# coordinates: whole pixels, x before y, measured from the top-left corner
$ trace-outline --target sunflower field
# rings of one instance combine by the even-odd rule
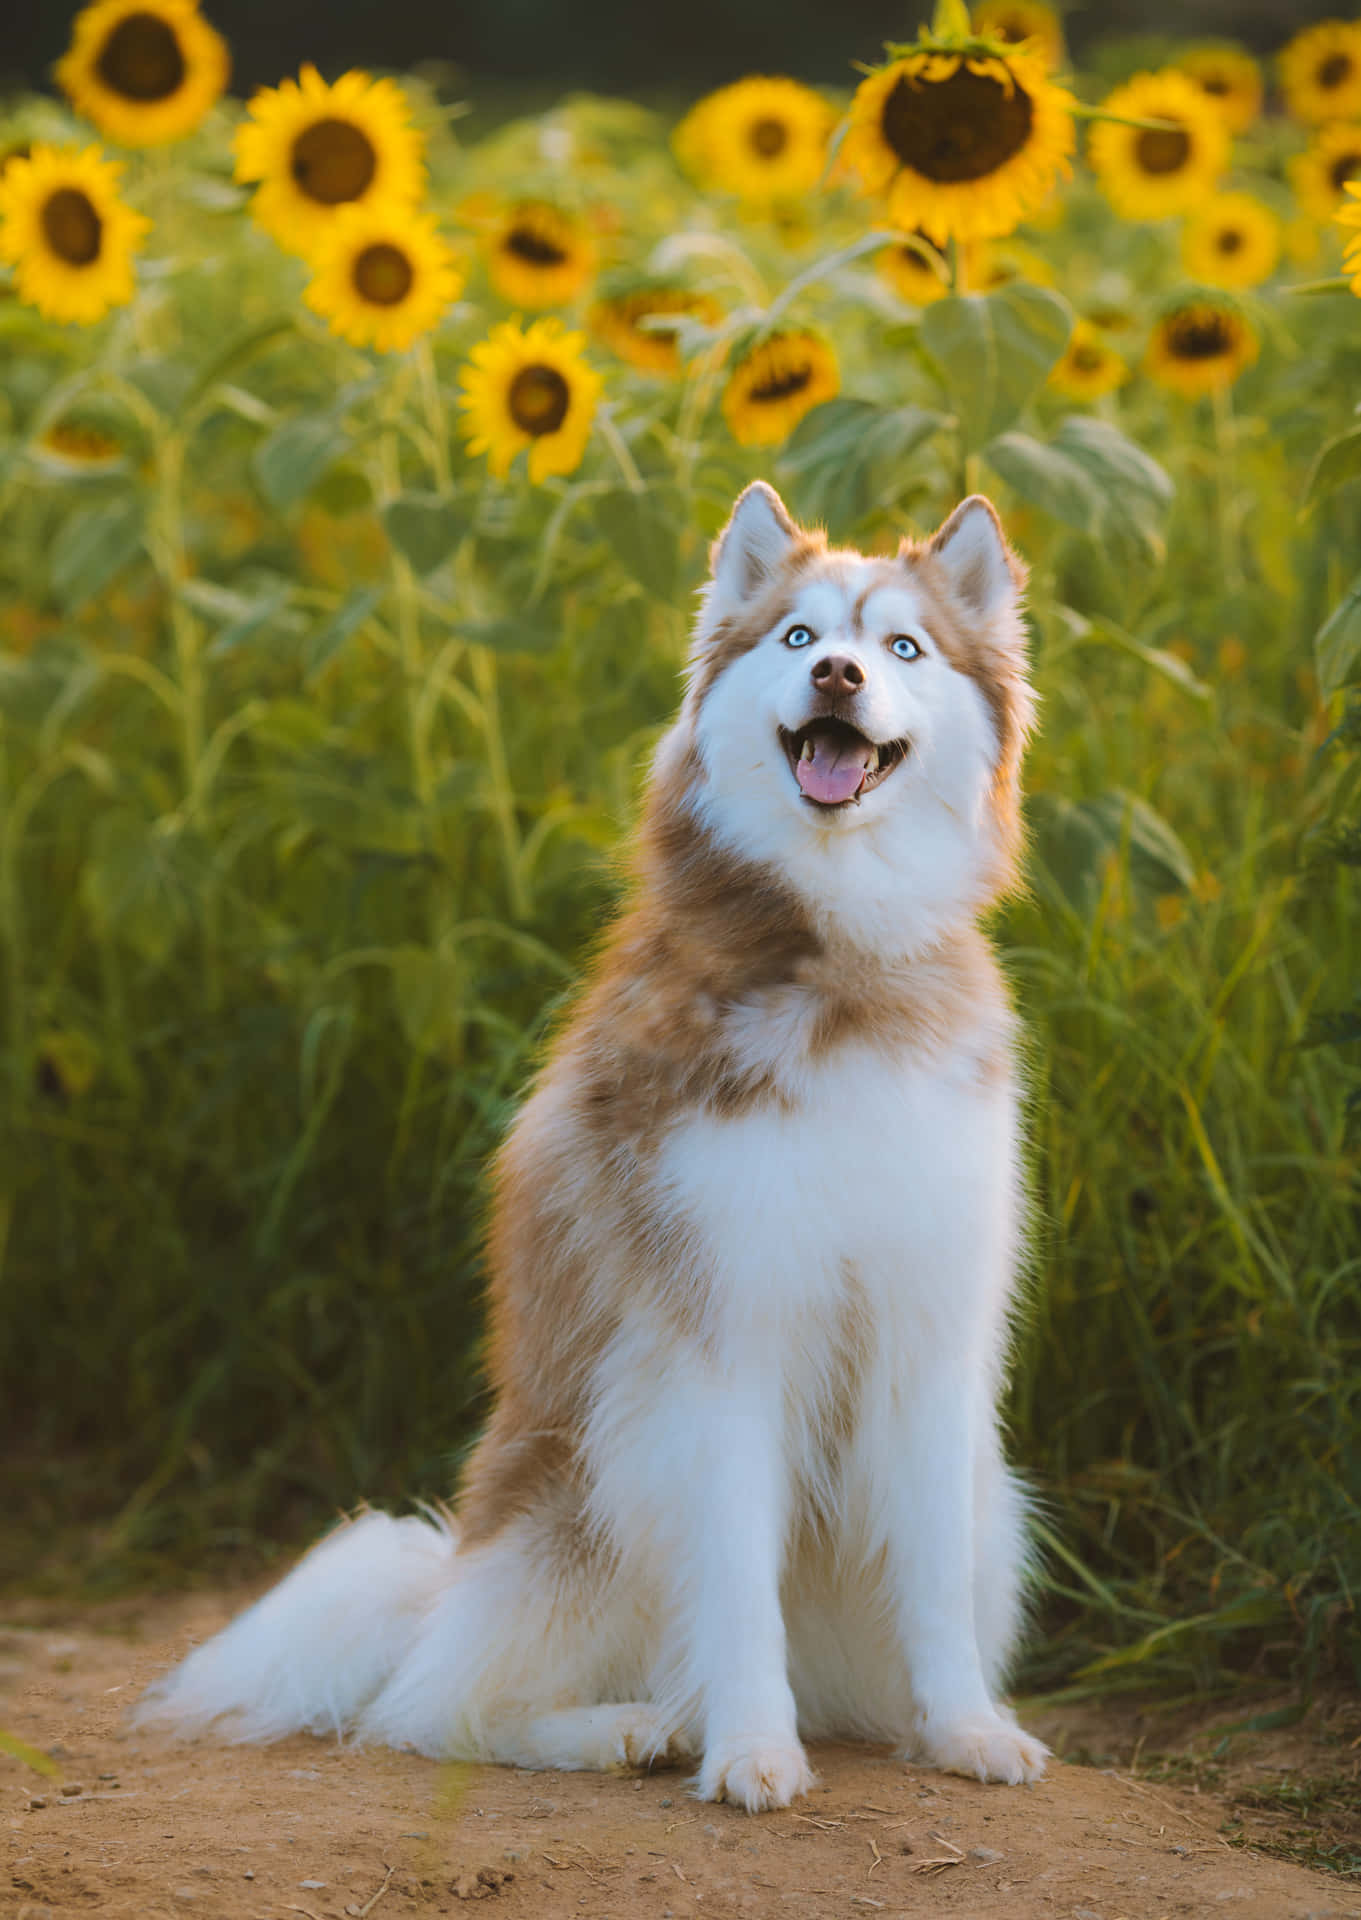
[[[1041,729],[1029,761],[1030,886],[994,927],[1031,1034],[1035,1281],[1010,1403],[1014,1453],[1038,1486],[1043,1564],[1032,1687],[1267,1684],[1361,1666],[1361,1162],[1356,1131],[1361,825],[1361,25],[1319,21],[1263,63],[1230,43],[1109,44],[1080,72],[1042,0],[947,0],[868,74],[740,77],[675,114],[589,96],[467,136],[465,106],[425,79],[310,66],[233,103],[228,45],[192,0],[98,0],[74,17],[54,96],[9,101],[0,117],[0,971],[0,1549],[10,1577],[125,1581],[298,1541],[339,1504],[444,1493],[482,1416],[478,1256],[486,1158],[609,908],[649,749],[675,705],[694,589],[736,492],[761,475],[837,540],[889,550],[983,489],[1028,560]]]

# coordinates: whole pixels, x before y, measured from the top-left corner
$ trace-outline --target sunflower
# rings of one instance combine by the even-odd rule
[[[999,39],[1012,45],[1026,43],[1051,71],[1065,65],[1066,51],[1060,18],[1054,9],[1040,0],[979,0],[972,10],[972,24],[975,33],[982,37]]]
[[[561,321],[554,317],[537,320],[524,331],[516,320],[504,323],[471,350],[471,363],[461,370],[460,381],[465,390],[459,402],[466,416],[460,425],[473,454],[487,453],[492,474],[504,478],[518,452],[529,449],[529,477],[535,484],[550,476],[574,472],[583,457],[603,381],[583,360],[584,334],[563,332]]]
[[[285,80],[276,88],[261,88],[249,103],[247,120],[236,131],[236,179],[259,184],[250,204],[255,220],[285,248],[307,256],[327,235],[341,208],[354,204],[416,204],[424,188],[423,137],[409,124],[409,110],[403,92],[390,80],[371,81],[362,71],[347,72],[332,86],[324,82],[313,66],[303,65],[299,82]]]
[[[1317,221],[1325,222],[1333,218],[1342,201],[1346,184],[1353,179],[1361,179],[1361,125],[1338,123],[1319,128],[1308,148],[1289,162],[1291,180],[1301,207]]]
[[[1212,190],[1228,161],[1230,138],[1223,119],[1196,83],[1183,74],[1171,69],[1139,75],[1107,96],[1100,111],[1116,117],[1098,120],[1088,135],[1088,159],[1107,198],[1118,214],[1129,220],[1155,219],[1191,210]],[[1173,124],[1164,129],[1142,128],[1119,124],[1121,120],[1163,120]]]
[[[698,102],[677,126],[672,145],[684,169],[704,188],[735,194],[750,205],[767,206],[804,196],[818,184],[826,163],[828,141],[836,118],[832,108],[818,92],[790,78],[752,76],[720,89]]]
[[[1207,43],[1185,49],[1178,56],[1174,65],[1197,85],[1219,112],[1230,133],[1243,133],[1253,124],[1261,110],[1264,90],[1260,65],[1250,54],[1230,43]]]
[[[400,203],[392,206],[366,204],[344,208],[313,257],[313,277],[303,296],[309,306],[329,321],[333,331],[356,346],[384,351],[405,350],[416,337],[432,328],[460,291],[464,279],[451,251],[438,235],[434,218]]]
[[[937,245],[1003,236],[1044,201],[1058,176],[1066,173],[1074,143],[1072,95],[1052,84],[1039,57],[1024,47],[1003,54],[967,57],[953,53],[913,51],[863,80],[853,100],[841,156],[867,193],[886,193],[891,218],[904,229],[922,231]]]
[[[734,438],[743,446],[769,446],[783,442],[812,408],[836,396],[840,387],[839,367],[831,346],[818,335],[801,330],[771,334],[752,348],[734,368],[723,392],[722,409]]]
[[[53,320],[93,323],[112,307],[127,303],[134,293],[133,257],[151,223],[121,202],[116,191],[122,165],[102,159],[98,148],[55,147],[36,142],[29,157],[11,160],[0,177],[0,257],[15,265],[19,297]]]
[[[1145,369],[1156,382],[1191,399],[1228,388],[1258,356],[1258,338],[1236,307],[1226,302],[1198,298],[1185,301],[1167,312],[1155,326],[1145,357]]]
[[[1337,223],[1349,231],[1344,250],[1344,266],[1346,271],[1356,276],[1351,283],[1352,291],[1361,297],[1361,184],[1349,181],[1345,188],[1347,199],[1335,216]]]
[[[905,302],[922,308],[944,297],[951,291],[948,265],[937,256],[934,260],[935,249],[925,235],[919,232],[916,237],[931,251],[903,242],[884,248],[876,257],[876,269],[880,275]]]
[[[487,240],[487,270],[494,290],[510,305],[534,310],[563,305],[575,298],[589,282],[595,270],[596,256],[592,238],[578,219],[547,203],[530,201],[517,204],[493,229]]]
[[[1266,205],[1247,193],[1233,192],[1213,196],[1188,218],[1182,234],[1182,260],[1189,276],[1207,285],[1242,290],[1259,285],[1273,274],[1281,251],[1282,233],[1280,220]]]
[[[1278,56],[1281,84],[1288,112],[1310,125],[1361,116],[1361,25],[1327,19],[1303,30],[1288,43]]]
[[[1049,382],[1060,392],[1077,400],[1093,400],[1120,387],[1129,379],[1129,368],[1124,358],[1109,345],[1098,328],[1086,320],[1077,319],[1064,352],[1050,373]]]
[[[93,122],[106,139],[131,148],[175,141],[196,129],[225,90],[231,73],[227,43],[200,15],[193,0],[97,0],[76,16],[71,47],[54,68],[56,80],[77,111]]]
[[[676,330],[665,325],[650,326],[644,323],[654,320],[664,323],[669,317],[690,318],[712,327],[721,318],[721,308],[712,297],[677,287],[662,286],[639,289],[597,302],[590,314],[592,333],[622,359],[644,373],[674,374],[680,370],[681,356]]]
[[[126,464],[126,450],[119,438],[91,420],[69,417],[53,422],[30,445],[30,453],[38,465],[56,477],[81,479],[98,477],[118,470]]]

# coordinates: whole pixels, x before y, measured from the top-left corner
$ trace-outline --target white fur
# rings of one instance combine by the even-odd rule
[[[809,996],[795,984],[725,1013],[740,1059],[775,1076],[778,1096],[730,1116],[683,1108],[629,1180],[645,1185],[658,1265],[693,1305],[691,1316],[663,1310],[665,1287],[633,1301],[590,1357],[584,1454],[589,1556],[570,1564],[548,1516],[524,1515],[473,1549],[443,1523],[365,1515],[324,1542],[272,1593],[160,1684],[140,1711],[151,1722],[243,1740],[339,1729],[428,1753],[553,1767],[634,1765],[697,1754],[699,1793],[756,1809],[784,1805],[813,1779],[801,1742],[810,1735],[886,1738],[938,1765],[1012,1783],[1039,1775],[1045,1754],[996,1698],[1017,1631],[1024,1564],[1024,1499],[1002,1461],[996,1411],[1022,1229],[1016,1090],[995,1065],[1011,1049],[1011,1018],[1000,992],[934,1051],[848,1041],[829,1055],[809,1048]],[[806,719],[810,658],[774,631],[726,669],[701,703],[695,688],[658,760],[663,771],[693,745],[704,773],[692,804],[718,841],[779,872],[842,943],[898,964],[971,921],[990,892],[996,828],[987,798],[999,744],[978,686],[944,659],[908,576],[861,599],[876,564],[837,554],[813,573],[789,615],[866,671],[857,723],[875,739],[910,739],[910,755],[857,807],[824,816],[802,800],[775,731]],[[696,646],[777,568],[793,530],[769,489],[749,489],[720,544]],[[989,512],[965,503],[941,557],[1015,645],[1014,588]],[[558,1176],[573,1193],[571,1241],[590,1257],[600,1299],[616,1298],[626,1259],[590,1167]],[[551,1068],[517,1122],[517,1141],[542,1165],[570,1120],[570,1075]],[[892,633],[921,636],[922,658],[902,663],[885,650]]]

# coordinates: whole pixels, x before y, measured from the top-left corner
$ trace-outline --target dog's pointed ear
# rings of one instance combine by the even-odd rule
[[[1007,541],[995,508],[985,496],[974,494],[960,504],[931,539],[927,551],[944,574],[955,595],[969,611],[986,620],[1016,603],[1026,582],[1026,569]]]
[[[711,578],[703,593],[700,633],[702,638],[737,611],[774,576],[801,536],[777,492],[762,480],[749,485],[737,500],[729,521],[711,548]]]

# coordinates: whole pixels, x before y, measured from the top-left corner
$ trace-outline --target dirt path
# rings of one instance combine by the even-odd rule
[[[0,1914],[43,1920],[49,1915],[220,1916],[244,1920],[463,1913],[467,1899],[489,1899],[502,1920],[752,1920],[933,1914],[1111,1920],[1223,1914],[1237,1920],[1335,1920],[1361,1915],[1357,1884],[1228,1845],[1218,1832],[1225,1808],[1212,1797],[1094,1767],[1058,1763],[1034,1789],[991,1788],[902,1766],[883,1752],[822,1747],[813,1754],[824,1784],[795,1810],[756,1818],[689,1799],[681,1774],[603,1777],[444,1766],[386,1751],[355,1752],[301,1737],[267,1750],[182,1747],[124,1731],[123,1712],[152,1676],[231,1615],[236,1599],[199,1595],[94,1615],[34,1614],[37,1624],[0,1632],[0,1728],[56,1758],[59,1774],[48,1779],[0,1753]],[[1059,1742],[1074,1731],[1051,1716],[1036,1728]]]

